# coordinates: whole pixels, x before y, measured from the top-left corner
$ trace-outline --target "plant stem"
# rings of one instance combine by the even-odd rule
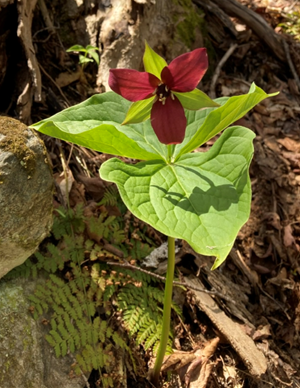
[[[169,337],[170,324],[172,299],[173,283],[175,264],[175,239],[171,237],[168,237],[168,262],[166,280],[165,287],[163,316],[162,331],[159,349],[158,350],[154,368],[152,374],[152,383],[156,386],[158,386],[160,372],[166,350]]]
[[[168,153],[168,162],[170,163],[172,162],[172,158],[175,146],[171,144],[172,145],[167,145]]]

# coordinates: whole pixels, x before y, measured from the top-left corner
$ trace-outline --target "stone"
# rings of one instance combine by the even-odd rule
[[[40,243],[47,235],[52,225],[53,183],[52,174],[45,147],[41,139],[27,126],[12,118],[0,116],[0,278],[15,267],[23,263],[28,257],[34,253]]]
[[[72,363],[75,361],[68,355],[59,359],[55,357],[54,351],[47,342],[44,337],[48,330],[47,326],[42,325],[40,321],[34,321],[29,310],[30,305],[27,296],[32,294],[37,284],[46,281],[42,278],[31,280],[18,278],[12,280],[0,279],[0,286],[0,388],[7,388],[84,388],[86,379],[82,376],[72,378],[69,376]]]

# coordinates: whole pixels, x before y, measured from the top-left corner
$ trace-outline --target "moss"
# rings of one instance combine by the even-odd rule
[[[36,158],[35,154],[26,144],[28,137],[28,131],[27,126],[17,120],[7,117],[0,117],[0,134],[3,134],[5,136],[0,142],[0,148],[5,151],[13,153],[19,160],[21,165],[25,168],[28,173],[28,179],[34,173],[36,166]]]
[[[10,237],[11,241],[15,242],[16,244],[17,245],[21,247],[25,250],[27,251],[32,250],[36,250],[41,241],[41,236],[39,235],[36,240],[32,238],[28,238],[28,235],[22,236],[24,235],[11,235]],[[52,206],[50,209],[50,210],[52,214]],[[47,235],[46,231],[45,233],[45,237]]]
[[[202,28],[203,22],[203,17],[201,11],[195,7],[191,0],[173,0],[174,3],[181,8],[181,12],[174,13],[173,18],[174,23],[176,27],[176,33],[185,44],[189,48],[191,49],[194,43],[196,38],[197,30],[200,32]]]
[[[17,349],[23,353],[24,351],[31,352],[34,342],[34,338],[32,334],[32,319],[26,311],[27,302],[24,296],[24,288],[17,285],[19,281],[18,280],[4,284],[1,284],[0,295],[0,311],[1,315],[0,324],[0,338],[5,336],[6,340],[4,350],[2,346],[0,353],[0,359],[5,360],[3,363],[3,367],[0,371],[0,387],[3,384],[1,384],[8,374],[14,373],[15,370],[19,368],[19,361],[18,363],[19,354],[11,350],[18,348]],[[20,328],[20,337],[23,345],[21,348],[19,341],[15,335],[16,331],[12,328],[17,324]]]

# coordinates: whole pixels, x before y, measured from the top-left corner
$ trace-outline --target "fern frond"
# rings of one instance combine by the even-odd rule
[[[110,206],[116,206],[118,202],[120,196],[117,188],[115,185],[111,185],[113,186],[109,186],[104,193],[103,197],[99,204],[99,205]]]

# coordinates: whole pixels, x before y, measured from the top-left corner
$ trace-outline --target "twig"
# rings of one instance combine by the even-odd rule
[[[238,46],[238,44],[232,44],[220,61],[213,75],[211,84],[209,94],[212,99],[216,98],[216,94],[215,89],[216,83],[218,79],[222,68],[226,61],[227,61],[234,51]]]
[[[39,66],[42,71],[51,81],[57,88],[64,99],[68,106],[69,108],[71,105],[71,104],[68,100],[66,96],[63,92],[59,85],[56,82],[46,71],[40,63],[39,62]]]
[[[280,302],[279,302],[265,291],[263,289],[259,284],[258,286],[261,292],[275,303],[283,312],[286,316],[289,321],[291,321],[291,318]]]
[[[298,88],[299,93],[300,91],[300,81],[297,73],[290,55],[290,52],[289,47],[285,39],[282,39],[283,44],[286,56],[286,58],[288,62],[290,69],[293,75],[293,76]]]
[[[50,36],[53,34],[55,34],[56,35],[61,46],[63,50],[65,50],[64,45],[63,45],[59,36],[57,32],[57,27],[54,27],[48,12],[48,10],[44,0],[38,0],[38,4],[42,15],[42,17],[47,28],[51,32],[49,36]]]
[[[43,18],[45,24],[47,28],[48,29],[53,33],[55,33],[55,29],[50,18],[46,5],[44,1],[45,0],[38,0],[38,4]]]
[[[126,263],[110,262],[106,262],[107,265],[115,266],[120,267],[127,268],[147,274],[155,278],[164,282],[166,281],[166,278],[162,276],[155,274],[152,272],[132,265],[123,259]],[[175,281],[173,281],[173,284],[176,285],[181,286],[197,291],[212,295],[217,296],[234,304],[236,304],[235,301],[219,292],[215,291],[209,291],[195,286],[191,286],[183,282]]]

